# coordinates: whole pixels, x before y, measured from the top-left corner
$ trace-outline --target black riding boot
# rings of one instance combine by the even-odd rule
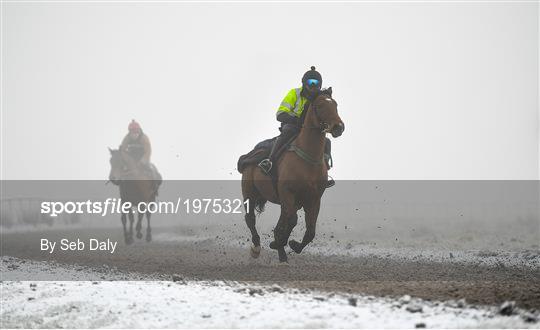
[[[281,127],[281,134],[277,138],[273,145],[270,153],[269,158],[262,160],[258,165],[263,171],[265,173],[268,175],[270,174],[273,164],[281,154],[286,143],[289,142],[292,137],[297,133],[298,129],[297,127],[292,125],[287,124]]]

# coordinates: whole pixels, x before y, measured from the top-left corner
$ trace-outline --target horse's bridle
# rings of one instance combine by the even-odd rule
[[[321,134],[325,134],[330,132],[330,128],[328,123],[324,122],[321,118],[314,103],[313,102],[310,106],[312,109],[319,124],[318,126],[310,126],[302,125],[303,128],[314,129],[319,129],[321,130]]]

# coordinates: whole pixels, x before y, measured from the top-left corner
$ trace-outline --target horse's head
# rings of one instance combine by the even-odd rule
[[[114,184],[118,184],[118,182],[121,178],[122,175],[125,171],[125,165],[121,150],[115,149],[114,150],[109,148],[109,151],[111,155],[110,162],[111,167],[110,170],[109,177],[109,181],[113,183]]]
[[[331,88],[321,91],[312,104],[312,109],[315,121],[314,125],[318,125],[323,133],[331,133],[334,138],[341,136],[345,128],[345,125],[338,114],[337,107],[337,102],[332,97],[332,89]]]

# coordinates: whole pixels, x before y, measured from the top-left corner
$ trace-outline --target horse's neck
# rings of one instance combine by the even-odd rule
[[[310,106],[306,115],[303,126],[298,136],[295,141],[295,145],[300,148],[314,159],[318,159],[319,160],[323,158],[324,150],[325,139],[325,135],[321,133],[321,130],[317,128],[319,124],[313,114],[313,110]]]
[[[129,171],[133,172],[133,174],[135,174],[139,172],[139,169],[136,162],[135,161],[129,154],[125,153],[123,155],[122,153],[122,158]]]

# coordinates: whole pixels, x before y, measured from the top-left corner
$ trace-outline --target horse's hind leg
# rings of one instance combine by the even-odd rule
[[[148,242],[152,241],[151,226],[150,224],[151,214],[148,210],[146,213],[147,222],[146,237],[146,241]]]
[[[300,243],[292,239],[289,243],[290,248],[297,253],[301,253],[303,249],[308,244],[314,239],[315,233],[316,223],[320,207],[320,200],[317,201],[308,206],[304,206],[305,212],[306,230],[303,238],[301,243]]]
[[[144,217],[144,213],[137,213],[138,217],[136,227],[136,237],[139,239],[143,238],[142,237],[141,228],[142,230],[142,218]]]
[[[245,198],[244,203],[246,211],[245,218],[246,223],[251,233],[252,237],[252,241],[253,245],[251,246],[250,253],[253,258],[259,257],[261,249],[260,244],[260,237],[256,229],[256,223],[255,206],[256,202],[254,198]]]

